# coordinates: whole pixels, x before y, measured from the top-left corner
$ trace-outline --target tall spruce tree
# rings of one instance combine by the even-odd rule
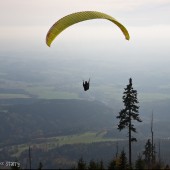
[[[126,128],[128,129],[129,145],[129,164],[130,168],[132,166],[131,155],[131,144],[133,141],[137,141],[137,139],[133,137],[132,136],[132,132],[135,132],[136,134],[136,129],[132,123],[132,120],[135,120],[139,122],[142,122],[140,118],[139,117],[139,106],[137,104],[139,103],[137,97],[137,91],[133,89],[132,83],[132,79],[130,77],[129,82],[129,83],[125,89],[124,94],[123,92],[123,97],[122,97],[124,105],[124,109],[123,109],[119,112],[119,116],[116,117],[121,120],[119,120],[118,128],[120,131]]]

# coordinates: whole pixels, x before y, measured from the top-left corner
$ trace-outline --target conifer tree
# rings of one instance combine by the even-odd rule
[[[78,160],[77,167],[76,169],[79,170],[86,170],[87,169],[86,165],[87,166],[85,161],[84,161],[82,157]]]
[[[95,161],[93,160],[92,159],[89,163],[88,170],[94,170],[98,169],[98,167]]]
[[[148,139],[145,145],[145,149],[143,153],[145,162],[149,169],[150,167],[151,169],[152,157],[152,153],[153,155],[153,161],[155,162],[156,157],[155,144],[152,148],[152,144],[150,140],[151,139]]]
[[[44,167],[43,166],[42,162],[39,162],[39,165],[38,170],[40,170]]]
[[[102,160],[99,162],[99,168],[100,170],[104,170],[104,164]]]
[[[128,168],[127,160],[126,153],[123,151],[125,150],[123,150],[120,155],[119,160],[119,162],[118,169],[123,170],[129,169]]]
[[[133,141],[137,141],[137,139],[133,137],[132,136],[132,132],[135,132],[136,134],[136,129],[132,123],[132,120],[135,120],[139,122],[142,122],[140,118],[139,117],[139,106],[137,104],[139,103],[137,97],[137,91],[133,89],[132,83],[132,79],[130,77],[129,82],[129,83],[125,89],[124,94],[123,92],[123,97],[122,97],[124,105],[124,109],[123,109],[119,112],[119,116],[116,117],[121,120],[119,120],[118,128],[120,131],[126,128],[128,129],[129,145],[129,166],[131,167],[132,164],[131,159],[131,144]]]
[[[139,153],[137,160],[135,162],[135,169],[141,170],[145,169],[145,165],[144,160],[143,160],[141,155]]]
[[[117,169],[116,164],[116,160],[114,159],[110,161],[108,165],[108,170],[116,170]]]

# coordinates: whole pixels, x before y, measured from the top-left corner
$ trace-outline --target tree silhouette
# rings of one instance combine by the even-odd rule
[[[132,164],[131,161],[131,144],[133,141],[137,141],[136,138],[132,137],[132,132],[135,132],[136,134],[136,129],[132,123],[132,120],[135,120],[139,122],[142,122],[140,118],[139,117],[139,106],[136,105],[139,103],[137,97],[137,91],[133,89],[132,83],[132,79],[130,77],[129,82],[129,83],[125,89],[124,94],[123,92],[123,97],[122,97],[124,105],[125,108],[123,109],[119,112],[119,116],[116,117],[121,120],[119,120],[118,128],[120,131],[124,129],[124,128],[128,128],[129,146],[129,164],[130,168]]]
[[[82,157],[78,160],[77,167],[76,169],[79,170],[84,170],[88,168],[85,166],[87,166],[85,161],[84,161]]]
[[[135,169],[141,170],[145,169],[145,164],[144,160],[143,160],[141,155],[139,153],[137,160],[135,162]]]
[[[126,153],[123,151],[125,150],[123,150],[120,155],[119,160],[119,162],[118,169],[123,170],[129,169],[128,168],[127,160]]]
[[[110,161],[108,165],[108,170],[116,170],[117,169],[116,164],[116,160],[114,159]]]
[[[95,161],[93,160],[92,159],[89,163],[88,170],[94,170],[98,169],[98,167]]]
[[[40,170],[44,167],[43,166],[42,162],[39,162],[39,165],[38,170]]]
[[[121,155],[119,155],[115,158],[110,161],[108,165],[108,170],[122,170],[129,169],[129,166],[128,166],[126,154],[124,150],[122,150],[120,154]]]
[[[152,161],[155,162],[156,158],[155,144],[152,148],[152,144],[150,140],[151,139],[148,139],[145,145],[145,150],[143,152],[145,162],[149,169],[150,167],[151,169],[151,166],[152,164],[151,165]],[[153,157],[153,160],[152,159]]]

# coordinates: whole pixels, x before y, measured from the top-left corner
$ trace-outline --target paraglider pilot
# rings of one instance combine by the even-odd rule
[[[84,91],[87,91],[89,88],[90,80],[90,78],[88,82],[86,80],[85,83],[83,79],[83,82]]]

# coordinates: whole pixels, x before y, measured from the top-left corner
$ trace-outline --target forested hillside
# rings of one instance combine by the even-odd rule
[[[6,145],[14,143],[25,142],[29,140],[33,140],[37,138],[52,137],[50,136],[65,135],[76,134],[88,131],[97,131],[105,129],[111,128],[114,124],[115,117],[113,113],[113,110],[107,107],[103,104],[99,102],[95,101],[73,100],[44,100],[30,101],[30,100],[23,102],[25,104],[15,104],[20,102],[19,101],[12,104],[12,101],[1,101],[0,122],[1,125],[0,130],[1,137],[0,139],[1,145]]]
[[[115,156],[117,144],[118,145],[119,154],[123,147],[126,152],[128,151],[127,144],[127,132],[125,131],[121,133],[117,130],[116,116],[118,108],[111,108],[102,103],[97,101],[75,100],[67,100],[57,99],[53,100],[35,99],[12,99],[4,100],[0,100],[1,107],[0,108],[0,132],[1,136],[0,141],[1,142],[0,155],[1,160],[9,160],[14,161],[18,159],[24,169],[28,164],[28,147],[31,146],[32,162],[32,166],[37,169],[39,162],[42,162],[44,167],[53,168],[69,168],[76,165],[78,159],[82,156],[88,162],[93,159],[99,162],[101,158],[105,163],[105,165]],[[169,133],[168,119],[166,123],[163,117],[168,117],[166,112],[164,112],[168,106],[169,100],[162,102],[158,105],[154,104],[155,108],[159,107],[158,111],[162,111],[162,119],[159,120],[157,113],[155,114],[154,125],[154,137],[156,146],[157,156],[158,158],[158,144],[161,140],[161,157],[163,161],[169,163],[169,149],[167,149],[169,145]],[[140,112],[144,121],[144,122],[137,126],[137,134],[135,135],[139,141],[133,145],[134,152],[133,153],[133,159],[136,159],[137,155],[143,152],[144,146],[147,139],[150,138],[150,119],[147,114],[147,110],[149,110],[149,102],[144,108],[143,104]]]

